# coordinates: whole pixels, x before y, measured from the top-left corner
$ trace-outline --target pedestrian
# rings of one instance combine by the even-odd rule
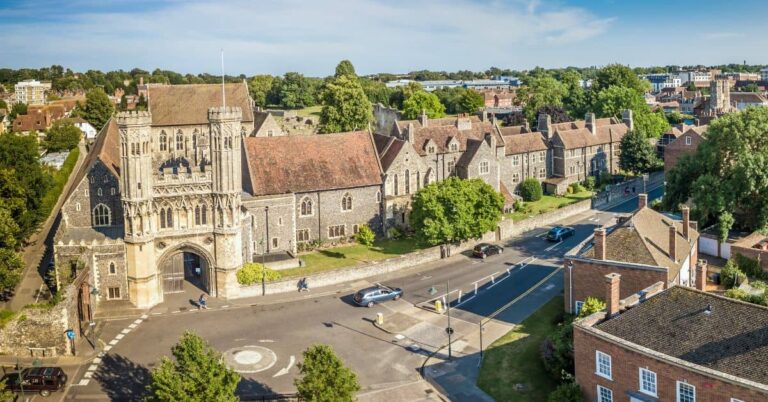
[[[307,279],[306,278],[302,278],[299,282],[299,292],[305,291],[309,291]]]
[[[208,309],[207,304],[207,300],[205,294],[201,294],[198,301],[198,306],[199,310],[202,309]]]

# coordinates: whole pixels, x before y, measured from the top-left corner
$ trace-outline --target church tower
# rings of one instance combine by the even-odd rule
[[[209,109],[208,114],[210,129],[210,138],[212,181],[211,187],[214,212],[213,216],[215,245],[216,297],[232,297],[238,288],[235,273],[243,264],[242,257],[241,228],[240,219],[242,180],[241,152],[242,140],[240,133],[241,129],[242,111],[237,107],[218,107]]]
[[[152,168],[151,129],[151,116],[149,112],[122,112],[117,115],[116,120],[120,136],[121,187],[121,197],[123,205],[128,285],[131,300],[140,308],[145,308],[156,304],[162,300],[157,276],[153,243],[154,237],[152,198],[153,175]]]
[[[712,80],[710,83],[710,92],[709,111],[714,115],[731,112],[730,93],[730,86],[728,80]]]

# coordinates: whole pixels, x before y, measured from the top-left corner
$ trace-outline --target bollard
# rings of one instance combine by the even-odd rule
[[[440,299],[436,299],[434,305],[435,303],[435,310],[438,312],[442,312],[442,303]]]
[[[463,294],[462,290],[459,290],[458,299],[458,303],[461,303],[462,296]]]
[[[491,275],[491,282],[494,283],[495,283],[495,279],[493,275]]]
[[[474,294],[477,295],[478,289],[478,283],[476,283],[478,282],[474,283]]]
[[[377,313],[376,321],[378,325],[382,325],[384,322],[384,318],[383,313]]]

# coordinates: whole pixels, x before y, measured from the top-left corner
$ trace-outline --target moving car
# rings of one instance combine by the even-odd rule
[[[403,295],[403,290],[399,288],[391,288],[377,283],[376,285],[356,292],[353,298],[355,303],[361,306],[372,307],[374,304],[390,300],[397,300]]]
[[[546,238],[550,241],[558,242],[563,240],[575,234],[575,230],[573,228],[569,227],[556,226],[549,231]]]
[[[500,246],[493,244],[486,243],[482,243],[475,246],[473,250],[473,256],[484,259],[488,256],[498,254],[502,254],[504,249]]]
[[[10,373],[4,376],[1,380],[5,380],[6,390],[12,391],[18,393],[22,392],[27,393],[37,392],[42,396],[48,396],[53,392],[63,390],[67,381],[67,376],[61,368],[57,367],[38,367],[25,369],[20,372]]]

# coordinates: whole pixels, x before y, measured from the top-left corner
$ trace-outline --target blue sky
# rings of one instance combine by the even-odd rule
[[[768,25],[764,20],[768,7],[764,0],[742,0],[737,3],[714,0],[477,0],[242,0],[220,1],[75,0],[65,1],[39,0],[0,0],[0,68],[39,67],[59,64],[77,71],[142,68],[147,69],[161,68],[187,73],[220,73],[219,51],[224,48],[227,74],[281,74],[289,70],[317,76],[329,75],[340,59],[351,59],[359,73],[402,72],[424,69],[453,71],[462,69],[484,70],[491,66],[516,69],[600,65],[615,62],[637,66],[677,64],[768,63]]]

